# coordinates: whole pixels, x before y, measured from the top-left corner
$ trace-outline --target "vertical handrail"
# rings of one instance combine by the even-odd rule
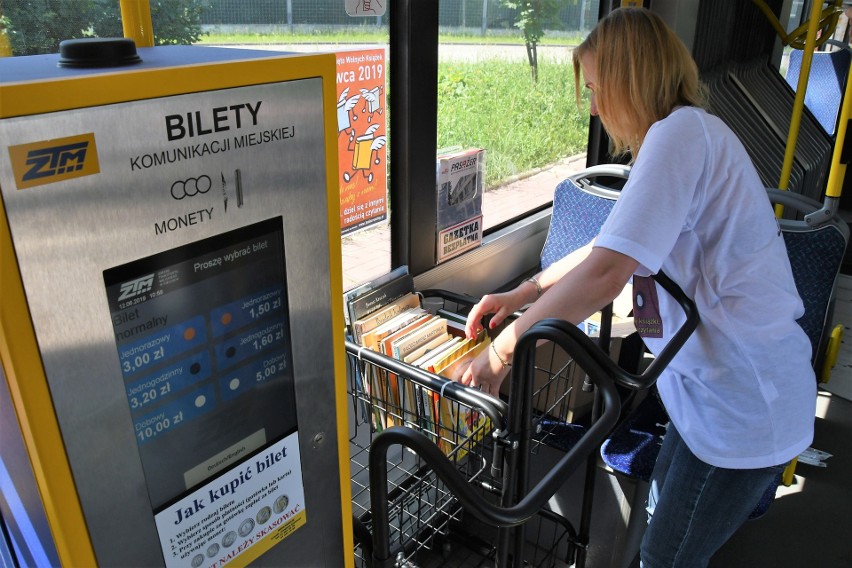
[[[822,4],[820,0],[815,0],[813,3],[807,31],[805,46],[803,52],[801,67],[794,102],[790,126],[782,169],[778,187],[784,190],[788,189],[799,131],[804,107],[804,102],[816,40],[816,34],[819,27]],[[775,206],[776,217],[780,217],[783,213],[783,206]]]
[[[152,21],[151,17],[149,0],[120,0],[121,17],[124,36],[127,38],[133,39],[137,47],[154,47],[154,38]]]
[[[852,113],[852,82],[850,75],[852,75],[852,65],[850,69],[846,82],[836,136],[834,149],[829,172],[829,176],[826,189],[826,197],[835,198],[839,198],[841,195],[843,183],[846,171],[846,164],[850,161],[850,156],[844,150],[846,134],[849,120]]]
[[[817,226],[832,219],[836,214],[840,204],[840,200],[846,173],[846,167],[852,156],[846,147],[846,134],[850,117],[852,113],[852,82],[849,77],[852,72],[852,64],[847,75],[832,157],[829,167],[829,174],[822,208],[804,216],[804,221],[810,226]]]

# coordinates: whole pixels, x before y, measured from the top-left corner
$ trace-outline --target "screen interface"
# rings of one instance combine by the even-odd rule
[[[104,277],[123,380],[151,502],[155,510],[297,429],[282,223],[279,217],[106,270]]]

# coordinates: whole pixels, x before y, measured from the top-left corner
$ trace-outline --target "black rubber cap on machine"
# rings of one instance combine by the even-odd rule
[[[135,42],[128,38],[84,38],[61,41],[59,47],[60,58],[58,62],[59,67],[80,68],[107,67],[115,67],[136,64],[142,61],[141,57],[137,54]]]

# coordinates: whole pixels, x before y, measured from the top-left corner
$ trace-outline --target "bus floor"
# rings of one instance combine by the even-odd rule
[[[832,454],[823,467],[798,463],[793,483],[788,487],[780,486],[774,502],[763,517],[746,522],[712,558],[708,568],[852,568],[852,483],[852,454],[849,450],[852,433],[852,402],[824,390],[820,390],[817,404],[815,437],[813,447]],[[463,521],[463,536],[453,535],[431,552],[414,559],[415,565],[421,568],[469,568],[494,566],[494,532],[467,515]],[[609,513],[599,510],[599,506],[616,507],[612,500],[600,499],[600,489],[606,490],[606,481],[598,481],[592,524],[592,533],[585,568],[625,568],[631,564],[625,553],[611,553],[608,547],[617,546],[618,536],[605,534],[599,525],[609,523]],[[549,556],[550,551],[563,552],[564,546],[549,528],[544,530],[537,526],[528,532],[524,566],[570,567],[562,559]],[[566,485],[575,485],[572,477]],[[601,469],[598,479],[605,475]]]
[[[838,568],[852,567],[852,482],[852,401],[852,289],[852,275],[840,274],[837,287],[837,298],[833,316],[833,323],[843,325],[845,338],[829,381],[819,389],[815,424],[815,437],[811,447],[831,454],[822,467],[798,463],[794,482],[788,487],[781,486],[772,505],[762,518],[747,522],[716,555],[710,564],[711,568],[768,567],[778,568],[811,566]]]
[[[763,517],[746,523],[716,554],[710,564],[711,568],[769,567],[776,568],[813,567],[852,568],[852,492],[852,455],[850,451],[852,436],[852,402],[821,388],[818,397],[813,447],[833,455],[824,462],[825,468],[798,462],[793,483],[789,487],[779,486],[775,501]]]

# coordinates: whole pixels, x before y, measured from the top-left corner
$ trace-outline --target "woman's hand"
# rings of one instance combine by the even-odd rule
[[[475,358],[461,376],[459,382],[464,385],[474,387],[479,387],[482,391],[495,397],[499,398],[500,385],[504,379],[509,373],[510,367],[503,365],[494,352],[493,343]]]
[[[493,314],[488,325],[492,330],[499,325],[510,315],[517,311],[527,303],[522,293],[519,293],[520,287],[509,292],[485,295],[469,312],[466,323],[465,332],[468,338],[475,339],[483,329],[482,319],[487,315]]]

